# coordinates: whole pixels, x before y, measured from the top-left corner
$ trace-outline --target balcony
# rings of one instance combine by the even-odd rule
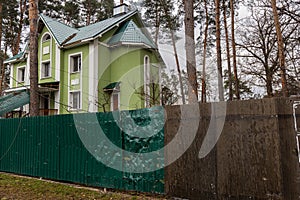
[[[40,109],[40,116],[44,116],[57,115],[58,111],[57,109]]]

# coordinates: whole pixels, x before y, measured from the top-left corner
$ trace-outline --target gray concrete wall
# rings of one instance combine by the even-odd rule
[[[217,116],[218,121],[225,117],[225,123],[220,137],[217,143],[212,150],[205,158],[199,159],[198,155],[211,122],[212,104],[199,104],[200,119],[194,114],[185,119],[181,119],[182,115],[180,106],[174,106],[166,107],[167,119],[165,127],[165,143],[167,144],[172,140],[179,129],[180,120],[187,120],[191,125],[195,125],[197,120],[199,125],[196,137],[188,150],[177,160],[166,168],[165,173],[165,190],[168,195],[193,199],[298,199],[300,194],[300,176],[292,108],[294,99],[264,99],[260,100],[238,101],[226,103],[226,112],[221,115]],[[166,153],[166,160],[171,156],[173,152],[167,148]]]

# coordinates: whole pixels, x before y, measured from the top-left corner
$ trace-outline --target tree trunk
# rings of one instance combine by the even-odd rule
[[[185,39],[186,59],[186,64],[189,84],[188,85],[188,94],[189,104],[193,103],[197,103],[198,99],[198,86],[196,72],[196,66],[195,51],[194,30],[194,1],[192,0],[185,0],[184,2],[185,18],[184,23],[185,21]]]
[[[26,0],[20,0],[19,4],[20,14],[20,18],[18,30],[16,41],[15,40],[13,48],[12,50],[12,54],[15,55],[19,53],[20,44],[22,32],[24,20],[24,14],[26,7]]]
[[[218,78],[219,100],[221,101],[224,101],[224,96],[223,79],[222,67],[221,46],[221,38],[220,21],[220,0],[215,0],[216,7],[215,5],[216,13],[215,19],[216,21],[216,42],[217,60]]]
[[[231,67],[230,56],[229,38],[229,36],[227,24],[227,17],[226,10],[227,12],[227,7],[225,3],[225,0],[223,0],[223,12],[224,28],[225,30],[226,46],[227,64],[228,68],[228,80],[229,96],[229,100],[232,101],[233,99],[232,79]]]
[[[87,17],[86,26],[90,25],[91,13],[91,5],[89,0],[88,2],[88,6],[87,13]]]
[[[235,91],[236,99],[240,100],[240,92],[239,88],[240,88],[239,84],[239,80],[237,70],[237,60],[236,51],[235,34],[235,17],[234,4],[234,0],[230,0],[231,18],[231,28],[232,42],[233,60],[234,79]]]
[[[272,97],[273,95],[272,80],[273,78],[270,70],[268,65],[266,64],[265,68],[266,74],[266,81],[267,95],[268,97]]]
[[[2,72],[4,71],[4,67],[3,63],[4,55],[2,49],[2,18],[3,20],[2,16],[2,12],[3,6],[1,1],[0,3],[0,70],[1,74],[3,74]],[[2,94],[3,86],[2,88],[4,78],[5,77],[1,76],[0,83],[0,96],[2,96]]]
[[[174,36],[174,33],[172,29],[171,31],[172,42],[174,53],[174,55],[176,63],[178,74],[180,87],[182,98],[182,103],[185,104],[186,104],[185,96],[183,86],[182,77],[180,65],[177,51],[176,44]]]
[[[201,102],[204,103],[207,101],[206,98],[206,63],[207,45],[208,30],[209,24],[209,17],[208,13],[207,0],[204,0],[205,11],[206,19],[205,25],[204,38],[203,54],[203,58],[202,75],[202,85],[201,98]]]
[[[181,69],[180,65],[177,51],[175,38],[174,31],[174,27],[172,26],[171,17],[172,16],[165,16],[167,19],[168,26],[170,30],[171,35],[172,43],[174,54],[178,74],[180,87],[182,98],[182,103],[185,104],[186,104],[185,96],[183,87],[182,76]],[[170,13],[166,4],[161,0],[160,1],[161,5],[163,6],[165,14],[166,13]]]
[[[38,0],[29,0],[29,12],[30,32],[30,83],[30,116],[38,116],[39,114],[39,103],[38,84],[38,56],[37,58],[38,52],[38,39],[37,30],[38,10]]]
[[[158,39],[160,24],[160,20],[158,8],[158,2],[156,2],[155,5],[156,6],[155,9],[156,16],[155,23],[155,45],[158,46]]]
[[[271,0],[271,3],[273,12],[274,20],[276,31],[277,37],[278,49],[280,65],[281,79],[283,96],[286,97],[288,96],[288,93],[286,75],[285,62],[284,47],[283,40],[279,18],[276,5],[276,0]]]

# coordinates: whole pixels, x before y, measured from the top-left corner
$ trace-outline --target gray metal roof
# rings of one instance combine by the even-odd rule
[[[65,44],[72,44],[72,43],[88,39],[91,39],[103,33],[116,25],[121,22],[123,22],[123,21],[137,13],[137,10],[133,10],[123,15],[121,15],[113,17],[107,19],[91,25],[80,28],[78,32],[75,37],[74,37]]]
[[[126,23],[121,28],[117,30],[116,34],[112,37],[108,43],[108,44],[112,45],[117,44],[127,43],[136,44],[143,44],[148,46],[152,48],[156,48],[156,46],[152,41],[152,40],[146,37],[146,36],[139,27],[135,24],[133,20],[131,20]]]
[[[8,112],[13,111],[13,110],[29,103],[30,99],[29,95],[27,91],[24,91],[24,92],[8,94],[8,95],[0,97],[0,115],[2,115]]]
[[[21,59],[24,53],[24,51],[12,57],[5,60],[4,63],[8,63],[16,60]]]
[[[64,41],[65,41],[73,35],[79,32],[79,30],[75,28],[73,28],[67,25],[56,20],[41,14],[40,17],[40,18],[44,23],[52,34],[53,36],[59,44],[60,45],[62,45]]]

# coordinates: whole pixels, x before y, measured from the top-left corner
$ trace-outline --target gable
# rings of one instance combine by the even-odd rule
[[[140,44],[147,46],[151,48],[156,48],[156,46],[153,42],[151,38],[148,38],[136,24],[133,20],[131,20],[127,22],[122,26],[120,27],[109,41],[108,44],[114,46],[112,45],[125,44],[141,45]]]
[[[39,32],[43,29],[43,25],[46,26],[49,31],[58,44],[61,45],[67,40],[72,37],[79,32],[78,31],[78,30],[60,22],[56,20],[51,18],[44,15],[40,15],[40,20],[44,23],[39,23]]]

